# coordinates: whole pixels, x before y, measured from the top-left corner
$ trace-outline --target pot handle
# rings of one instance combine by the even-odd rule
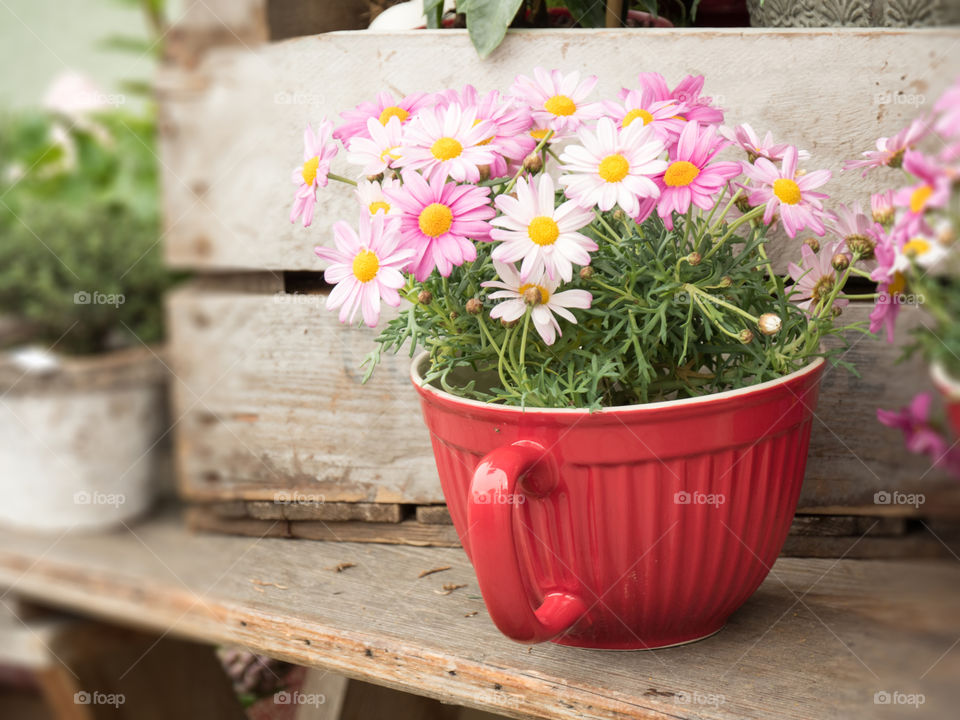
[[[482,595],[491,618],[500,631],[513,640],[523,643],[537,643],[552,639],[571,627],[587,610],[586,603],[575,594],[567,591],[549,591],[538,609],[531,607],[520,566],[513,526],[515,501],[523,490],[517,481],[536,468],[536,485],[530,490],[544,496],[555,490],[558,483],[556,470],[547,470],[550,465],[546,450],[539,444],[529,441],[519,441],[490,451],[479,463],[472,478],[468,503],[468,533],[472,559]]]

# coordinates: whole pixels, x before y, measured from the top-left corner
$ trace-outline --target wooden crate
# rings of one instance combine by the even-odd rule
[[[172,265],[201,273],[198,281],[174,293],[169,300],[179,481],[195,526],[240,532],[314,538],[452,544],[457,537],[443,520],[442,497],[416,395],[408,385],[408,357],[388,358],[368,385],[360,385],[360,361],[371,348],[372,330],[341,328],[323,306],[325,290],[312,246],[329,243],[332,221],[353,215],[353,198],[348,190],[332,186],[323,192],[313,228],[287,223],[291,193],[288,173],[299,155],[303,124],[351,107],[383,87],[400,94],[472,83],[483,89],[509,86],[514,75],[540,64],[600,73],[600,95],[634,83],[637,70],[658,70],[674,80],[687,73],[706,73],[708,90],[727,110],[729,123],[749,121],[812,151],[811,165],[839,171],[842,161],[903,126],[918,109],[902,99],[932,101],[949,82],[960,46],[959,31],[777,31],[739,30],[541,31],[512,33],[489,61],[478,61],[464,32],[340,33],[271,42],[251,48],[234,42],[174,57],[161,76],[166,256]],[[868,530],[879,542],[858,545],[865,554],[927,553],[905,542],[914,526],[936,515],[960,516],[960,490],[921,459],[905,454],[899,434],[876,423],[875,407],[899,407],[928,382],[920,363],[896,364],[898,350],[873,339],[857,339],[847,358],[859,366],[861,378],[828,369],[815,425],[800,512],[788,549],[795,554],[839,555]],[[826,187],[842,202],[861,197],[885,180],[847,175]],[[922,506],[875,504],[874,495],[883,490],[925,494]],[[781,270],[800,242],[783,239],[773,257]],[[854,303],[847,314],[865,320],[870,306]],[[352,174],[341,152],[334,171]],[[906,323],[921,321],[914,310]]]

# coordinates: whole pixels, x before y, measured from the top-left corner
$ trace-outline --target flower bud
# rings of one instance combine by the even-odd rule
[[[845,240],[848,248],[862,258],[866,259],[870,259],[873,255],[876,243],[872,238],[862,235],[857,234],[846,237]]]
[[[594,269],[590,266],[586,266],[581,268],[579,272],[579,277],[583,280],[589,280],[593,277],[594,273]]]
[[[539,305],[542,301],[542,295],[540,289],[535,286],[531,286],[524,291],[523,295],[523,299],[526,304],[532,306]]]
[[[459,313],[455,311],[451,311],[449,314],[449,318],[451,321],[455,320],[459,317]]]
[[[540,172],[543,168],[543,160],[539,153],[533,152],[526,156],[523,162],[523,169],[528,172],[533,173]]]
[[[378,174],[372,175],[367,176],[367,181],[371,182],[381,183],[384,178],[383,172]]]
[[[740,212],[745,214],[751,210],[751,206],[747,197],[745,196],[738,196],[735,202],[735,206]]]
[[[490,165],[479,165],[478,169],[480,176],[480,182],[485,181],[489,179],[491,171]]]
[[[758,319],[758,327],[762,334],[769,336],[777,334],[781,330],[782,321],[780,317],[773,313],[763,313]]]
[[[623,210],[618,207],[612,214],[613,219],[618,222],[622,222],[626,220],[627,216]]]
[[[428,290],[421,290],[417,297],[418,303],[425,305],[429,305],[432,301],[432,293]]]
[[[474,297],[468,300],[466,304],[466,310],[469,314],[473,315],[477,315],[481,313],[482,309],[482,302],[478,298]]]
[[[834,318],[840,317],[842,315],[843,311],[841,307],[834,305],[832,308],[832,314]]]
[[[741,330],[738,337],[741,343],[746,345],[753,341],[754,337],[754,333],[750,330],[745,328],[746,329]]]
[[[803,244],[807,245],[814,253],[818,253],[821,247],[820,243],[818,239],[814,237],[809,237],[803,240]]]
[[[719,286],[721,288],[727,288],[731,286],[733,282],[729,276],[724,276],[720,279]]]
[[[686,258],[687,262],[692,266],[696,266],[699,265],[702,259],[701,254],[697,252],[691,252]]]
[[[838,272],[843,272],[850,266],[850,257],[843,253],[837,253],[832,256],[831,263],[832,267]]]

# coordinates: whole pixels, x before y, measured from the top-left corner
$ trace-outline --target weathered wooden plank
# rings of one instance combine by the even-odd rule
[[[292,537],[314,540],[345,542],[378,543],[436,547],[457,547],[461,545],[458,536],[452,525],[430,525],[418,523],[415,519],[398,523],[294,521],[290,523],[290,533]]]
[[[172,385],[180,486],[185,496],[197,500],[273,500],[280,491],[299,501],[435,504],[444,502],[417,397],[409,385],[407,356],[386,357],[369,384],[361,385],[361,360],[372,347],[373,330],[340,327],[335,316],[323,309],[324,296],[197,291],[186,287],[170,297],[171,354],[177,379]],[[860,368],[860,379],[841,368],[827,368],[813,430],[807,476],[799,504],[805,512],[820,514],[819,508],[833,508],[832,514],[907,515],[960,514],[960,488],[929,465],[925,459],[907,454],[897,431],[878,425],[876,407],[898,408],[929,383],[920,362],[897,365],[898,349],[876,339],[856,337],[846,358]],[[851,320],[865,320],[870,308],[857,304],[846,310]],[[919,314],[909,308],[904,327],[919,321]],[[877,504],[878,492],[903,502]],[[923,503],[908,504],[906,496],[923,494]]]
[[[194,73],[168,67],[161,79],[166,258],[176,266],[195,268],[319,269],[312,246],[331,242],[330,225],[338,218],[352,219],[356,212],[354,196],[344,185],[324,189],[313,228],[305,229],[286,222],[293,192],[288,175],[300,156],[303,125],[338,113],[384,89],[400,94],[473,84],[481,89],[508,88],[515,75],[541,65],[600,74],[598,96],[613,96],[622,85],[634,86],[638,70],[659,71],[674,83],[689,72],[707,75],[706,89],[727,109],[729,123],[748,122],[811,151],[810,167],[839,171],[844,160],[874,147],[875,137],[894,133],[918,112],[917,102],[930,103],[952,79],[960,52],[960,30],[889,30],[642,29],[638,30],[512,31],[490,59],[479,63],[465,31],[420,31],[390,34],[349,32],[294,39],[249,51],[241,47],[212,50]],[[866,180],[849,174],[834,178],[824,189],[845,203],[891,180],[881,174]],[[799,238],[771,250],[779,268],[796,253]],[[342,153],[333,164],[336,173],[356,175]]]
[[[445,505],[422,505],[417,507],[415,515],[418,522],[425,524],[431,524],[452,525],[452,520],[449,511]]]
[[[549,645],[526,647],[508,641],[494,629],[478,596],[474,575],[462,550],[331,543],[298,543],[292,552],[290,541],[191,535],[167,517],[131,527],[135,533],[67,534],[58,541],[0,531],[0,584],[14,586],[15,592],[64,608],[206,642],[239,644],[275,657],[453,703],[495,711],[516,718],[679,720],[805,720],[830,717],[871,720],[881,716],[874,701],[876,693],[922,693],[923,705],[898,708],[921,720],[951,717],[960,699],[960,654],[950,650],[960,631],[955,599],[960,591],[960,566],[954,561],[875,562],[781,559],[759,590],[716,637],[687,646],[655,652],[599,653]],[[437,594],[443,583],[467,583],[467,587],[447,595]],[[417,577],[422,570],[451,565],[442,576]],[[348,561],[355,564],[341,573],[329,569]]]
[[[399,523],[403,518],[401,505],[394,503],[345,503],[301,502],[294,500],[283,500],[283,493],[278,493],[281,499],[272,501],[252,501],[247,504],[247,511],[251,517],[268,520],[282,519],[293,521],[330,521],[334,522],[361,521],[373,523]]]

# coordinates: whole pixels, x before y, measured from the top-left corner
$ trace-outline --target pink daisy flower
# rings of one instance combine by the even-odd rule
[[[921,118],[913,120],[910,124],[895,135],[889,138],[883,137],[878,139],[876,143],[876,150],[862,153],[864,159],[846,162],[843,167],[843,171],[859,168],[864,168],[862,176],[866,176],[871,169],[882,166],[899,168],[903,162],[905,152],[911,149],[929,133],[930,127],[927,120]]]
[[[518,74],[511,88],[511,94],[518,100],[526,104],[531,108],[533,121],[536,127],[550,129],[559,137],[564,137],[576,132],[584,121],[596,119],[602,115],[602,108],[599,103],[589,103],[585,101],[596,85],[598,80],[597,76],[589,76],[581,81],[579,71],[564,75],[558,70],[546,70],[537,66],[534,70],[534,79]]]
[[[903,166],[904,170],[918,178],[921,182],[894,192],[894,203],[905,210],[903,220],[904,233],[931,232],[923,216],[929,209],[945,207],[949,199],[951,179],[951,173],[928,157],[917,151],[909,151],[904,155]]]
[[[941,96],[935,104],[934,110],[938,115],[935,126],[938,133],[946,137],[954,137],[960,135],[960,77]]]
[[[819,302],[826,299],[833,291],[838,279],[836,270],[832,266],[832,258],[842,246],[842,241],[834,241],[823,244],[819,253],[815,253],[808,245],[801,245],[801,264],[788,263],[788,273],[795,283],[791,288],[790,299],[800,307],[810,312],[816,309]],[[843,307],[850,303],[847,299],[839,297],[834,302],[834,307]]]
[[[379,121],[381,125],[386,125],[392,117],[397,117],[402,125],[407,122],[423,108],[431,106],[434,101],[432,96],[420,92],[411,94],[399,100],[395,100],[389,92],[379,92],[373,102],[368,101],[360,103],[356,108],[340,113],[345,122],[333,132],[333,136],[345,144],[352,138],[359,135],[366,136],[368,132],[367,120],[373,118]]]
[[[675,147],[670,154],[670,162],[662,176],[658,176],[656,181],[661,190],[656,210],[668,229],[673,229],[672,212],[686,213],[692,204],[706,210],[714,206],[714,197],[730,179],[739,175],[743,171],[739,162],[712,162],[717,153],[726,146],[726,142],[717,138],[716,126],[703,126],[691,120],[684,128]]]
[[[790,238],[794,236],[805,227],[819,235],[824,235],[822,200],[828,197],[825,193],[814,192],[814,189],[828,182],[832,174],[829,170],[820,170],[797,176],[798,150],[790,145],[784,152],[782,167],[778,169],[770,160],[761,157],[753,164],[743,163],[743,172],[761,186],[750,188],[748,200],[752,206],[766,205],[763,222],[770,225],[777,211]]]
[[[412,271],[417,281],[424,281],[436,266],[442,276],[448,277],[453,267],[476,259],[476,248],[471,240],[487,240],[490,230],[488,221],[496,213],[489,203],[489,188],[445,182],[445,178],[435,174],[429,181],[415,171],[403,170],[403,188],[383,191],[386,199],[401,212],[401,232],[404,245],[416,251]]]
[[[785,152],[789,145],[785,143],[775,143],[771,132],[768,130],[762,141],[749,123],[744,123],[733,128],[725,126],[720,128],[720,134],[733,142],[746,152],[751,163],[761,156],[773,162],[780,162],[783,158]],[[798,150],[798,160],[804,161],[810,158],[809,152],[802,150]]]
[[[592,223],[593,211],[580,208],[574,201],[567,201],[555,208],[555,188],[553,179],[546,173],[527,182],[524,178],[517,179],[516,198],[504,194],[497,197],[494,204],[503,214],[492,221],[491,239],[503,242],[493,250],[492,259],[510,264],[522,260],[520,279],[525,281],[532,276],[539,277],[545,273],[551,281],[559,277],[566,281],[572,280],[572,264],[584,266],[590,263],[589,253],[598,249],[596,242],[576,231]]]
[[[391,205],[384,195],[384,190],[392,191],[400,188],[400,182],[393,177],[385,177],[381,182],[362,180],[357,183],[356,195],[361,207],[373,216],[379,212],[391,217],[399,217],[399,209]]]
[[[338,151],[338,146],[331,138],[332,123],[324,119],[315,133],[309,123],[304,132],[304,141],[303,164],[293,170],[292,179],[297,186],[289,221],[292,223],[302,216],[303,226],[307,227],[312,223],[318,187],[326,187],[331,163]]]
[[[401,159],[396,162],[398,166],[422,171],[427,175],[438,175],[443,179],[449,177],[458,181],[477,182],[480,178],[479,166],[493,163],[495,152],[488,146],[495,132],[495,126],[492,122],[483,120],[477,121],[476,108],[464,108],[456,103],[445,107],[422,110],[414,122],[407,125]]]
[[[559,284],[559,279],[551,279],[545,275],[536,282],[523,282],[514,265],[494,261],[494,266],[501,280],[480,283],[484,287],[501,288],[489,296],[493,300],[502,300],[492,310],[489,316],[509,322],[517,320],[523,316],[528,306],[523,295],[532,288],[539,290],[539,302],[531,308],[531,318],[538,333],[547,345],[552,345],[562,333],[554,313],[574,324],[578,323],[575,317],[567,308],[589,308],[593,297],[588,291],[576,289],[559,292],[555,292]]]
[[[660,157],[664,151],[664,145],[655,135],[652,127],[634,123],[618,131],[612,119],[602,118],[597,122],[596,133],[584,128],[579,131],[578,138],[582,144],[567,146],[560,158],[565,174],[560,179],[560,184],[565,188],[567,196],[585,208],[596,206],[605,212],[618,205],[630,216],[639,214],[639,198],[659,197],[660,190],[651,177],[666,170],[668,164]]]
[[[477,121],[490,121],[494,126],[493,135],[485,141],[494,153],[494,158],[491,164],[491,177],[502,177],[508,175],[508,165],[512,162],[521,162],[535,147],[539,141],[529,134],[533,122],[529,108],[502,101],[499,91],[491,91],[481,96],[472,85],[466,85],[460,94],[451,90],[442,94],[438,103],[444,105],[458,103],[465,108],[475,109]]]
[[[656,136],[669,146],[675,143],[686,122],[676,116],[686,108],[679,108],[674,100],[658,101],[650,101],[644,92],[636,90],[627,90],[621,96],[621,102],[607,101],[602,102],[606,114],[614,120],[620,128],[625,128],[634,122],[641,122],[652,127]]]
[[[869,249],[875,247],[879,236],[883,231],[881,226],[867,215],[858,200],[851,209],[845,205],[840,205],[837,211],[826,215],[827,223],[835,234],[844,240],[846,247],[863,255],[869,255]]]
[[[678,119],[685,121],[694,121],[706,124],[715,124],[723,121],[724,115],[722,110],[713,106],[712,98],[700,96],[705,80],[704,76],[687,75],[673,90],[669,89],[665,79],[660,73],[646,72],[638,74],[638,81],[641,86],[641,90],[652,102],[673,101],[677,106],[683,105],[682,112],[678,112]],[[624,90],[620,95],[622,99],[628,91]]]
[[[896,245],[892,235],[883,233],[878,236],[878,243],[875,249],[876,266],[871,275],[871,279],[878,283],[878,297],[870,317],[870,333],[877,333],[885,327],[888,343],[893,343],[896,319],[899,313],[901,296],[906,287],[906,277],[895,270],[898,253]]]
[[[401,157],[400,153],[403,142],[403,131],[401,121],[396,117],[390,117],[385,126],[376,119],[371,117],[367,122],[367,136],[357,135],[349,139],[347,161],[362,167],[362,172],[366,175],[377,175],[394,166]]]
[[[929,392],[916,395],[908,406],[898,411],[877,409],[877,418],[883,425],[900,430],[903,434],[907,448],[911,453],[927,455],[935,467],[939,467],[949,472],[955,476],[960,477],[960,451],[931,424],[930,415],[932,396]]]
[[[894,220],[895,212],[892,189],[879,193],[871,194],[871,213],[873,220],[883,226],[890,226]]]
[[[332,264],[324,272],[325,281],[335,285],[328,297],[326,305],[330,311],[340,307],[339,320],[343,323],[353,323],[358,311],[362,312],[363,321],[370,327],[375,327],[379,319],[381,300],[391,306],[400,306],[399,289],[404,286],[403,270],[415,253],[411,249],[399,247],[400,239],[398,224],[389,220],[381,213],[372,216],[361,212],[358,235],[346,222],[338,221],[333,226],[335,248],[315,247],[316,255]]]

